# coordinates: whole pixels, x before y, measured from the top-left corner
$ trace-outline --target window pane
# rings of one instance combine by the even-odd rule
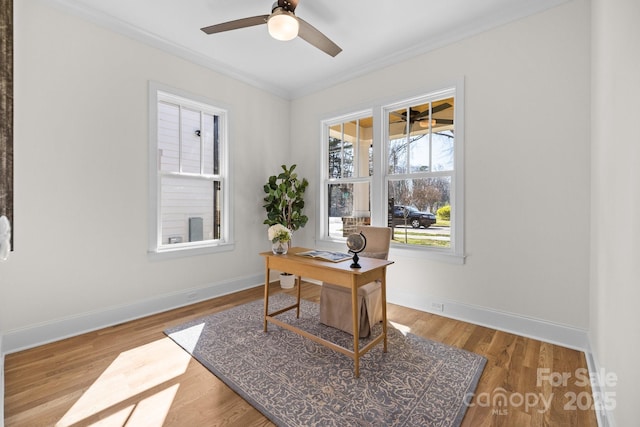
[[[373,175],[373,116],[365,117],[358,120],[359,126],[359,159],[358,163],[359,177],[368,177]]]
[[[354,169],[351,176],[364,177],[371,176],[372,156],[372,118],[364,118],[350,122],[350,127],[354,128],[353,147],[352,152],[355,152],[354,165]]]
[[[432,136],[433,154],[433,171],[450,171],[454,169],[454,139],[453,130],[446,130],[434,133]]]
[[[328,143],[329,151],[329,159],[328,163],[329,169],[328,178],[340,178],[342,175],[342,144],[343,146],[342,137],[343,136],[342,129],[342,124],[340,124],[329,127],[329,139]]]
[[[161,244],[181,243],[193,241],[220,239],[220,206],[221,194],[219,182],[201,179],[170,176],[162,176],[161,181],[161,233],[162,239]]]
[[[328,177],[332,179],[361,177],[366,177],[371,176],[373,164],[372,156],[373,152],[372,147],[372,126],[373,120],[371,116],[359,119],[353,120],[338,124],[329,127],[329,139],[328,143],[329,151],[329,160],[328,158],[329,172]]]
[[[399,174],[408,172],[408,162],[407,149],[408,143],[406,137],[403,138],[390,140],[389,143],[389,174]]]
[[[389,140],[388,155],[389,174],[407,173],[408,169],[408,156],[407,151],[408,143],[407,126],[406,117],[408,113],[408,109],[400,109],[389,113],[388,117],[389,129],[388,142]]]
[[[454,124],[454,108],[455,102],[453,97],[432,102],[432,127],[434,132],[439,132],[445,130],[453,130]]]
[[[175,105],[160,102],[158,106],[158,166],[161,171],[174,172],[179,172],[179,107]]]
[[[354,139],[348,135],[345,134],[345,137],[343,143],[343,151],[342,153],[343,157],[342,178],[354,177]]]
[[[409,156],[409,173],[428,171],[430,170],[430,133],[429,135],[431,121],[430,102],[416,106],[412,106],[409,110],[410,123],[409,130],[410,128],[409,145],[410,149]]]
[[[433,126],[432,130],[433,134],[432,138],[433,150],[433,167],[435,171],[449,171],[454,169],[454,130],[455,126],[454,121],[454,98],[449,98],[433,103]]]
[[[181,171],[188,173],[200,173],[201,169],[200,162],[201,158],[200,147],[200,136],[198,136],[197,131],[201,131],[200,112],[187,109],[182,109],[182,134],[181,157]]]
[[[356,225],[365,224],[370,224],[370,187],[369,182],[360,182],[356,183],[328,184],[328,236],[337,238],[346,236],[354,231]]]
[[[451,177],[433,177],[416,179],[390,180],[388,186],[390,212],[389,217],[389,226],[394,227],[394,241],[402,243],[416,245],[442,247],[449,248],[451,244],[450,234],[450,215],[446,215],[446,208],[442,212],[443,216],[436,216],[439,208],[450,206],[450,197]]]
[[[410,139],[409,138],[410,154],[409,158],[410,166],[409,173],[422,172],[430,170],[430,154],[429,133],[424,133],[412,132]]]
[[[209,114],[203,114],[203,131],[201,135],[203,144],[203,173],[211,175],[215,173],[217,174],[217,154],[218,148],[217,127],[215,124],[217,117]]]

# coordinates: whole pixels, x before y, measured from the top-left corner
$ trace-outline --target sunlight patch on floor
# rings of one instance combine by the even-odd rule
[[[134,409],[136,405],[131,405],[119,411],[118,411],[95,423],[91,424],[91,427],[108,427],[125,426],[127,421]]]
[[[400,332],[405,336],[411,331],[411,328],[405,325],[400,324],[392,321],[389,321],[390,325],[396,329]]]
[[[102,413],[103,418],[96,424],[101,426],[114,425],[132,425],[161,426],[167,414],[180,384],[172,384],[150,396],[140,396],[141,400],[136,401],[122,409],[116,409],[120,405],[151,389],[178,377],[186,372],[191,356],[169,338],[164,338],[121,353],[75,403],[56,425],[56,427],[67,427]]]
[[[126,424],[127,427],[135,427],[162,426],[165,420],[180,385],[176,384],[162,391],[140,401]]]

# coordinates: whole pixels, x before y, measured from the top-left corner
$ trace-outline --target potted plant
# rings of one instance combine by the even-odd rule
[[[270,176],[263,188],[266,195],[263,200],[267,216],[263,223],[270,226],[268,235],[273,244],[278,243],[282,238],[286,238],[288,248],[293,232],[305,226],[308,220],[307,216],[303,214],[304,202],[304,193],[308,185],[306,178],[300,179],[295,171],[296,165],[289,166],[282,165],[282,172],[277,175]],[[284,272],[279,276],[282,288],[292,288],[296,279],[290,274]]]
[[[264,186],[264,191],[267,195],[263,198],[266,203],[262,206],[266,209],[267,215],[264,224],[270,225],[281,224],[293,232],[305,226],[308,220],[307,216],[303,214],[304,202],[304,193],[308,185],[306,178],[300,179],[294,171],[296,167],[295,164],[288,168],[284,165],[281,166],[283,170],[279,175],[273,175],[269,177],[268,181]]]

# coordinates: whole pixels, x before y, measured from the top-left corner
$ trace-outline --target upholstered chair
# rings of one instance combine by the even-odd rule
[[[351,297],[351,289],[324,282],[321,289],[320,306],[320,323],[340,329],[353,335],[353,327]],[[359,319],[359,337],[363,338],[370,335],[371,328],[374,324],[382,321],[382,304],[381,285],[378,280],[359,287],[357,296]],[[362,232],[366,239],[366,247],[359,255],[363,257],[387,259],[391,240],[391,227],[358,226],[356,232]]]

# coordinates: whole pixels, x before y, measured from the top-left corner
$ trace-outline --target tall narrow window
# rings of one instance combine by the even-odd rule
[[[454,206],[451,198],[455,167],[455,99],[451,92],[385,108],[387,124],[386,128],[387,166],[386,180],[389,211],[389,226],[394,228],[394,240],[398,243],[428,247],[451,248],[451,217]]]
[[[342,237],[352,233],[358,224],[370,224],[371,210],[371,204],[372,148],[372,118],[369,114],[365,116],[357,116],[326,123],[325,128],[325,143],[328,148],[326,161],[327,169],[324,176],[327,213],[323,215],[327,222],[323,228],[326,236],[333,238]]]
[[[225,216],[223,207],[226,202],[224,166],[226,111],[214,106],[166,92],[158,90],[156,106],[155,170],[156,196],[155,210],[156,230],[151,249],[158,252],[218,245],[225,242],[228,220]]]

